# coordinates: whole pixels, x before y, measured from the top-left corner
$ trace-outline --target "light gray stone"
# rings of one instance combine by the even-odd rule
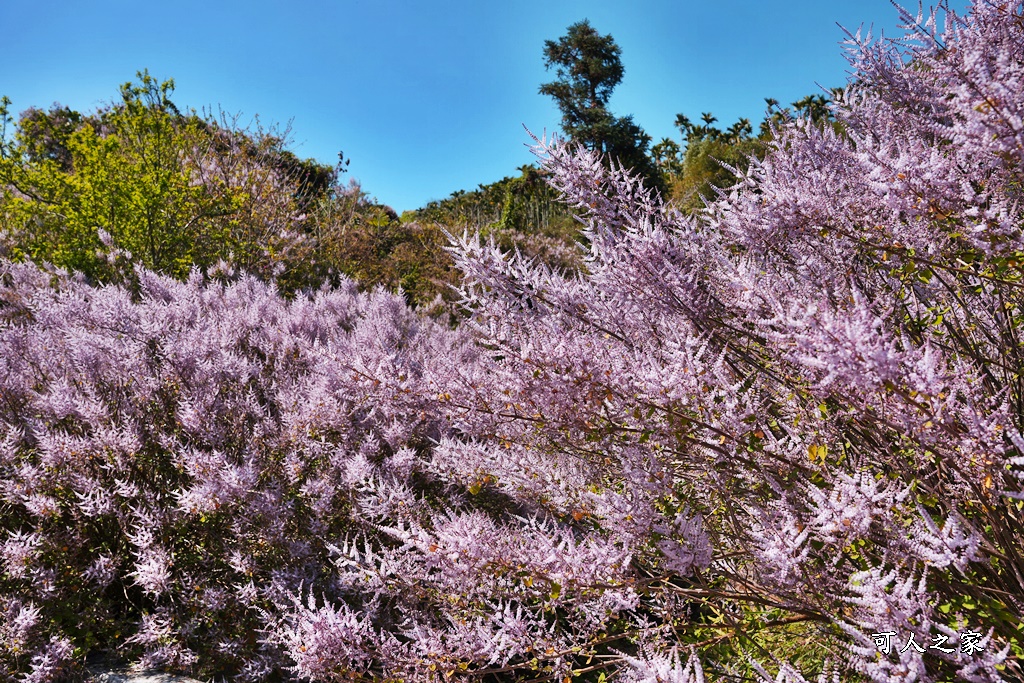
[[[104,665],[100,664],[88,667],[89,674],[88,683],[203,683],[195,679],[185,676],[159,672],[140,672],[134,673],[127,670]]]
[[[103,672],[92,676],[89,683],[201,683],[195,679],[166,673],[145,673],[133,674],[125,672]]]

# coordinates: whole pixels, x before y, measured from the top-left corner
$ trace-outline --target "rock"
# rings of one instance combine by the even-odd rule
[[[91,657],[86,666],[88,674],[87,683],[202,683],[198,680],[182,675],[154,671],[132,672],[117,663],[102,656],[97,657]]]
[[[153,673],[141,673],[135,674],[124,672],[104,672],[90,676],[89,683],[202,683],[194,679],[182,676],[159,672]]]

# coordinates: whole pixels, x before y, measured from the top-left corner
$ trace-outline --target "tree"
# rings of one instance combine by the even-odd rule
[[[762,158],[767,150],[767,144],[773,135],[772,130],[800,117],[816,125],[829,125],[837,132],[841,132],[841,126],[832,115],[830,107],[831,100],[824,95],[818,94],[805,97],[793,103],[790,108],[780,108],[777,99],[765,98],[768,108],[758,136],[753,136],[753,126],[747,118],[741,118],[724,130],[714,126],[718,119],[711,112],[703,112],[697,124],[682,112],[676,116],[675,125],[680,131],[683,142],[682,150],[672,140],[664,139],[652,150],[656,162],[671,190],[670,194],[677,207],[691,213],[703,209],[708,201],[716,199],[719,192],[733,187],[748,167],[752,158]]]
[[[159,83],[148,74],[140,74],[140,84],[127,83],[121,87],[122,101],[88,119],[57,105],[48,112],[27,110],[11,143],[4,140],[0,152],[0,181],[4,186],[4,206],[9,230],[14,233],[18,250],[35,260],[45,260],[98,277],[104,270],[104,261],[96,252],[102,248],[101,230],[149,266],[170,272],[187,272],[193,261],[201,261],[193,231],[202,224],[200,218],[230,210],[229,206],[191,182],[180,152],[197,145],[199,132],[194,123],[174,124],[181,116],[169,101],[174,82]],[[7,119],[6,102],[0,114]]]
[[[87,116],[56,104],[48,111],[28,109],[14,126],[7,99],[0,100],[0,216],[3,220],[5,250],[13,256],[70,268],[103,282],[118,278],[120,270],[111,265],[110,249],[127,254],[147,267],[185,278],[193,267],[208,268],[221,261],[275,280],[287,289],[309,284],[313,271],[307,218],[331,192],[340,171],[311,160],[301,160],[285,149],[286,137],[258,128],[254,131],[240,129],[233,119],[180,111],[172,100],[174,81],[160,82],[143,70],[136,81],[121,85],[119,100]]]
[[[602,140],[594,128],[609,116],[606,107],[613,90],[622,80],[625,71],[620,59],[621,51],[610,35],[602,36],[585,20],[569,26],[567,34],[557,41],[545,41],[545,64],[548,69],[555,65],[558,80],[540,86],[540,93],[554,97],[563,115],[563,130],[575,141],[585,144],[588,148],[602,150]]]
[[[544,55],[546,69],[556,68],[557,80],[540,86],[539,93],[553,97],[562,113],[562,128],[572,142],[604,155],[608,162],[613,161],[640,174],[649,186],[660,190],[664,189],[660,172],[647,153],[651,139],[630,116],[616,117],[606,108],[612,92],[622,79],[625,71],[620,59],[621,51],[610,35],[601,36],[586,19],[568,27],[567,34],[557,41],[545,41]]]
[[[717,199],[717,191],[732,187],[738,180],[735,171],[744,172],[747,168],[751,157],[764,155],[765,147],[764,142],[751,137],[752,125],[748,119],[740,118],[724,131],[713,125],[718,120],[711,112],[701,114],[701,124],[696,124],[684,114],[678,114],[675,121],[684,141],[683,149],[667,145],[670,140],[664,139],[656,149],[661,153],[659,165],[671,190],[671,197],[678,208],[691,213],[702,209],[707,201]]]

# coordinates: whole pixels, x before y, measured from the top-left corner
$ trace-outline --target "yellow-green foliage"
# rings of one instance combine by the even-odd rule
[[[301,161],[285,150],[282,138],[259,130],[251,134],[236,128],[230,120],[179,112],[171,100],[173,81],[159,82],[144,71],[137,82],[122,85],[120,101],[88,117],[58,106],[47,112],[31,109],[23,114],[9,137],[6,130],[14,124],[5,98],[0,111],[4,126],[0,158],[0,215],[4,248],[10,255],[80,271],[92,279],[107,281],[125,275],[110,257],[115,251],[131,253],[131,260],[176,277],[186,277],[194,265],[206,270],[221,261],[296,286],[315,284],[317,273],[307,232],[305,211],[328,192],[336,177],[332,168]],[[111,236],[104,244],[101,233]]]
[[[90,276],[103,277],[106,268],[98,231],[106,231],[121,248],[129,251],[146,266],[180,276],[187,273],[193,263],[209,264],[223,240],[211,219],[233,212],[241,200],[227,188],[211,188],[194,182],[186,152],[203,147],[205,132],[195,117],[176,117],[168,98],[174,84],[169,81],[159,85],[145,73],[140,85],[122,85],[122,102],[64,132],[61,160],[33,154],[32,130],[19,130],[0,158],[0,178],[3,182],[4,224],[16,254],[78,270]]]
[[[580,224],[575,218],[572,211],[559,202],[557,192],[547,185],[542,171],[533,165],[523,165],[518,176],[506,177],[494,183],[479,185],[478,190],[453,192],[448,198],[431,202],[418,211],[406,213],[405,219],[444,226],[450,233],[479,232],[483,237],[493,239],[502,249],[510,251],[516,249],[555,268],[566,269],[577,269],[581,268],[580,251],[575,245],[580,238]]]
[[[681,210],[692,212],[704,207],[704,200],[716,199],[715,189],[727,189],[737,182],[736,176],[727,166],[745,171],[749,163],[749,156],[763,156],[764,144],[758,139],[731,140],[719,138],[703,138],[687,143],[680,172],[670,178],[671,197]]]
[[[58,104],[48,111],[29,109],[15,122],[5,98],[0,103],[0,254],[73,269],[98,282],[130,280],[133,262],[184,279],[194,267],[218,274],[249,272],[276,283],[285,293],[316,287],[345,274],[365,287],[401,288],[410,304],[426,305],[440,296],[451,300],[459,277],[446,250],[449,233],[478,232],[507,251],[516,249],[561,270],[581,270],[579,224],[535,165],[521,166],[520,174],[430,203],[401,217],[369,198],[356,183],[343,186],[337,181],[345,169],[299,159],[285,148],[287,135],[239,128],[233,118],[179,111],[171,99],[174,81],[161,82],[141,71],[136,81],[121,85],[119,101],[86,116]],[[702,125],[677,117],[684,145],[666,139],[651,149],[662,183],[679,209],[696,212],[720,188],[728,188],[737,178],[724,164],[742,170],[752,155],[761,156],[770,133],[765,123],[757,139],[744,118],[725,131],[712,127],[715,117],[705,113]],[[793,104],[796,110],[827,121],[826,100],[819,95]],[[773,118],[790,115],[782,109]]]
[[[741,118],[725,130],[715,127],[716,117],[709,112],[703,113],[698,124],[682,114],[677,115],[676,124],[682,134],[683,144],[679,144],[666,137],[651,149],[652,156],[662,174],[673,204],[682,211],[692,213],[704,208],[705,200],[711,201],[717,198],[719,190],[727,190],[738,182],[737,172],[744,173],[749,166],[751,158],[763,158],[774,134],[773,129],[798,116],[806,118],[814,125],[830,125],[839,132],[839,128],[829,108],[831,99],[820,94],[805,97],[791,104],[789,108],[780,108],[777,100],[766,98],[768,109],[757,136],[753,136],[753,127],[748,119]]]

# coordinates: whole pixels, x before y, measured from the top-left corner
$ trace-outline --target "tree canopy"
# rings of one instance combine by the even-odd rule
[[[605,155],[608,162],[615,162],[640,174],[651,188],[664,189],[661,176],[647,153],[651,139],[630,116],[616,117],[606,108],[613,90],[622,80],[625,71],[620,58],[621,50],[610,35],[600,35],[586,19],[568,27],[566,35],[555,41],[547,40],[544,47],[545,67],[556,70],[557,80],[540,85],[539,93],[553,97],[562,114],[562,129],[572,142]]]

